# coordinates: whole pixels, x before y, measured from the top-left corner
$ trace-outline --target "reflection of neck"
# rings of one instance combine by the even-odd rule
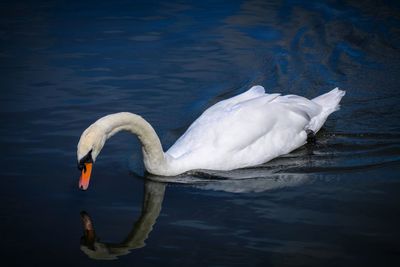
[[[145,191],[143,203],[142,211],[141,215],[134,225],[133,229],[128,235],[126,239],[121,243],[126,246],[132,248],[139,248],[145,245],[144,241],[148,238],[149,233],[151,232],[156,221],[160,213],[165,191],[165,184],[158,183],[147,181],[145,184]]]
[[[145,242],[153,228],[160,213],[165,191],[165,184],[150,181],[146,181],[145,183],[143,205],[141,214],[139,218],[135,223],[132,229],[123,242],[115,244],[111,243],[105,243],[97,242],[95,232],[93,228],[89,229],[85,229],[84,238],[86,241],[85,246],[81,246],[81,248],[90,258],[97,259],[116,259],[118,256],[128,254],[132,250],[145,246]]]

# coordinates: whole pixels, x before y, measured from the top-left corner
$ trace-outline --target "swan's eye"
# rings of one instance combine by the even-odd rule
[[[82,158],[78,163],[78,166],[77,166],[80,171],[85,170],[86,173],[86,168],[85,163],[93,163],[92,154],[91,156],[92,150],[90,150],[87,155]]]

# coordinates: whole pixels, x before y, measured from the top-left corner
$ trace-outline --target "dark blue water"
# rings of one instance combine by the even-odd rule
[[[324,1],[197,1],[166,3],[154,1],[135,2],[131,1],[2,1],[0,5],[0,148],[0,223],[0,256],[7,266],[266,266],[397,266],[400,262],[400,105],[400,6],[394,1]],[[96,119],[107,114],[122,111],[137,112],[153,124],[166,150],[203,110],[220,100],[244,91],[254,84],[262,84],[269,91],[314,97],[337,86],[347,91],[340,110],[332,115],[317,137],[317,142],[257,168],[226,174],[236,178],[195,175],[186,179],[189,184],[155,182],[157,177],[145,176],[138,141],[127,133],[122,133],[109,140],[95,164],[91,185],[87,193],[77,189],[79,173],[76,167],[76,146],[82,131]]]

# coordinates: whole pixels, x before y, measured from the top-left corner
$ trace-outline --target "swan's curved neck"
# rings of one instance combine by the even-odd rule
[[[143,158],[146,169],[150,172],[156,174],[163,174],[159,172],[167,167],[165,156],[160,140],[152,126],[144,119],[140,116],[129,112],[122,112],[109,115],[102,118],[97,121],[96,124],[103,128],[107,139],[111,137],[118,132],[124,130],[129,131],[137,136],[141,143],[142,144]]]

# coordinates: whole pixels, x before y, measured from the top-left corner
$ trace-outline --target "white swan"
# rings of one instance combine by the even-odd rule
[[[303,145],[307,142],[307,132],[316,133],[322,126],[330,114],[339,109],[339,102],[346,92],[336,88],[329,92],[311,100],[295,95],[266,94],[263,86],[254,86],[247,91],[234,97],[219,102],[207,109],[187,130],[168,151],[164,153],[161,143],[155,131],[149,123],[138,115],[126,112],[112,114],[101,118],[87,128],[83,133],[79,141],[77,150],[78,166],[82,171],[79,185],[80,189],[87,189],[93,164],[108,138],[120,131],[125,130],[130,131],[138,137],[142,145],[143,158],[145,167],[148,172],[156,175],[169,176],[177,175],[193,169],[229,170],[258,165],[284,154],[288,153]]]

